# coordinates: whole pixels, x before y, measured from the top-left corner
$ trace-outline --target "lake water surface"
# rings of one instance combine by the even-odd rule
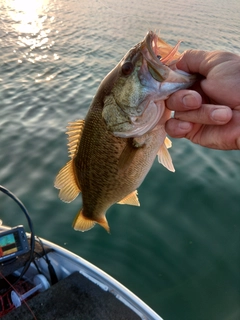
[[[156,162],[139,190],[140,207],[114,205],[108,212],[108,219],[111,229],[111,236],[98,226],[86,233],[75,232],[71,226],[73,218],[81,206],[81,196],[69,205],[59,201],[57,190],[53,186],[54,177],[68,159],[65,130],[67,123],[84,117],[100,82],[130,48],[142,39],[148,30],[159,30],[162,38],[173,45],[179,40],[184,40],[180,49],[195,48],[210,50],[220,49],[240,53],[240,0],[178,0],[174,1],[108,0],[0,0],[0,173],[0,183],[15,193],[28,208],[34,224],[36,234],[60,245],[84,257],[120,281],[147,303],[166,320],[236,320],[240,319],[240,173],[240,151],[226,152],[206,149],[192,144],[186,140],[174,140],[171,153],[176,170],[174,174],[168,171]],[[23,216],[9,199],[0,194],[0,218],[8,225],[26,224]]]

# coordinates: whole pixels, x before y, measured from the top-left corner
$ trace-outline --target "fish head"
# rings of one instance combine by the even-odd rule
[[[114,69],[104,79],[100,88],[106,94],[102,96],[103,100],[103,108],[102,115],[106,123],[108,130],[118,137],[128,138],[141,136],[152,129],[160,122],[164,123],[170,116],[169,110],[166,114],[164,101],[169,95],[178,90],[191,86],[195,80],[195,76],[176,69],[176,63],[181,53],[177,52],[180,42],[173,48],[157,36],[154,32],[150,31],[143,40],[131,49],[128,52]]]

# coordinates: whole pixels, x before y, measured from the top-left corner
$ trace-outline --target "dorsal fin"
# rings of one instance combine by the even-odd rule
[[[55,188],[60,189],[59,196],[60,199],[65,202],[70,202],[74,200],[78,195],[81,191],[76,181],[75,172],[73,166],[73,160],[70,160],[59,172],[55,180],[54,184]]]
[[[140,205],[137,195],[137,190],[135,190],[135,191],[131,193],[124,198],[120,201],[119,200],[118,204],[125,204],[137,206],[141,206]]]
[[[80,140],[84,125],[84,120],[78,120],[74,122],[70,122],[66,132],[68,136],[68,142],[69,140],[68,147],[69,155],[71,159],[59,172],[55,180],[54,186],[58,189],[60,189],[59,196],[60,199],[65,202],[70,202],[74,200],[81,191],[76,179],[74,167],[74,162],[73,160],[76,155],[78,151]]]
[[[68,142],[69,140],[68,146],[68,150],[70,158],[73,159],[77,153],[82,133],[84,126],[84,120],[78,120],[73,122],[70,122],[67,128],[66,134],[68,135]]]

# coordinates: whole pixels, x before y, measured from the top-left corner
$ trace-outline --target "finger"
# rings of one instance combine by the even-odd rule
[[[167,121],[165,125],[165,129],[168,135],[174,138],[182,138],[186,136],[193,128],[193,123],[182,121],[172,118]]]
[[[232,111],[230,107],[219,105],[203,104],[199,109],[182,112],[175,112],[174,117],[175,119],[180,120],[186,122],[190,122],[207,125],[223,125],[227,123],[231,120],[232,116]]]
[[[239,56],[235,54],[229,52],[219,51],[212,51],[196,50],[190,49],[192,50],[186,50],[181,56],[177,64],[177,68],[189,73],[198,73],[206,77],[209,74],[210,70],[216,66],[229,61],[233,61],[230,65],[235,65],[235,71],[239,64]]]
[[[181,90],[172,94],[166,101],[166,107],[171,110],[176,111],[182,111],[199,108],[201,106],[202,100],[201,96],[198,92],[191,90]]]
[[[202,75],[206,76],[208,71],[204,69],[206,68],[202,68],[202,64],[206,61],[207,61],[207,57],[209,54],[209,52],[202,50],[186,50],[182,55],[180,59],[177,64],[177,67],[180,69],[190,73],[199,73]]]
[[[240,150],[240,125],[239,127],[240,119],[240,106],[233,110],[233,115],[231,119],[227,124],[223,125],[209,125],[193,124],[193,129],[184,136],[193,142],[206,147],[215,149],[224,150]]]

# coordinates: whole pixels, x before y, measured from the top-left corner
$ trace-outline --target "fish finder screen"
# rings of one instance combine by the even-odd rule
[[[22,249],[21,242],[19,238],[19,233],[17,232],[12,232],[14,233],[7,234],[0,236],[0,257],[3,257],[16,252]]]

